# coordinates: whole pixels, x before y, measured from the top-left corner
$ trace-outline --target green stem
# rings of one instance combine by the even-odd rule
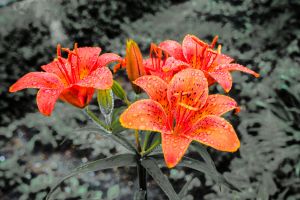
[[[88,116],[96,123],[103,128],[108,131],[111,131],[109,127],[96,116],[87,106],[86,109],[85,109]]]
[[[142,151],[143,153],[145,151],[148,146],[149,139],[151,134],[151,132],[147,131],[145,137],[143,144]]]
[[[152,145],[152,146],[149,147],[146,151],[142,151],[141,154],[142,158],[143,157],[147,155],[153,151],[160,143],[160,140],[156,140]]]
[[[139,131],[137,130],[135,130],[135,140],[137,145],[137,149],[140,154],[141,151],[141,147],[139,137]]]

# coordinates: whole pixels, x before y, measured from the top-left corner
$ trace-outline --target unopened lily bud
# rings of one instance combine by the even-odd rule
[[[136,79],[142,76],[146,75],[146,73],[143,64],[143,58],[140,50],[137,44],[137,43],[130,39],[130,40],[127,41],[126,50],[126,69],[128,77],[131,82],[135,81]],[[140,89],[135,86],[133,86],[134,89],[136,93],[140,93],[141,92]]]

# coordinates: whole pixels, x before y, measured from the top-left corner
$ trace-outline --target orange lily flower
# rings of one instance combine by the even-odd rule
[[[183,69],[189,68],[190,66],[186,63],[173,57],[169,57],[169,55],[159,47],[156,45],[152,43],[150,49],[150,58],[146,59],[144,59],[143,64],[146,71],[148,75],[155,75],[160,77],[166,81],[169,82],[175,74]]]
[[[61,48],[59,44],[57,47],[57,58],[52,62],[46,65],[42,65],[42,69],[46,72],[31,72],[23,76],[14,84],[10,87],[9,92],[15,92],[27,88],[36,88],[40,89],[37,94],[37,104],[40,112],[47,116],[51,115],[58,98],[77,107],[82,108],[88,105],[94,93],[94,89],[98,89],[102,90],[110,88],[113,83],[113,78],[109,69],[105,67],[108,63],[122,60],[121,56],[111,53],[106,53],[99,56],[102,48],[96,47],[87,47],[77,48],[77,44],[74,45],[74,50],[64,49],[63,50],[68,52],[68,59],[61,57]]]
[[[213,50],[218,38],[217,35],[214,39],[211,44],[207,44],[195,36],[193,35],[186,35],[181,46],[178,42],[171,40],[167,40],[159,44],[159,47],[165,51],[171,56],[177,59],[187,63],[193,68],[202,70],[208,80],[209,86],[216,82],[220,84],[226,92],[229,92],[232,86],[232,78],[229,72],[236,70],[251,74],[255,76],[255,77],[259,77],[259,75],[253,71],[239,64],[233,63],[234,59],[221,53],[221,45],[219,45],[217,51]]]
[[[240,144],[239,140],[231,124],[219,116],[235,108],[238,111],[237,103],[229,97],[222,95],[208,95],[208,82],[201,70],[189,68],[176,73],[169,83],[157,76],[149,75],[138,78],[134,83],[146,91],[150,98],[145,100],[140,100],[130,105],[128,109],[124,111],[120,117],[121,125],[127,128],[160,132],[162,140],[162,147],[164,156],[166,163],[169,168],[173,167],[179,162],[186,151],[190,143],[194,140],[222,151],[233,152],[239,148]]]

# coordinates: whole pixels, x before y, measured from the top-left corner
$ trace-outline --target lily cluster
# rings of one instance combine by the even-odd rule
[[[62,48],[68,55],[66,59],[62,57],[60,44],[57,48],[57,57],[49,64],[42,66],[43,72],[31,72],[25,75],[9,88],[11,93],[27,88],[38,88],[37,103],[40,112],[45,115],[50,115],[54,108],[55,102],[60,99],[80,108],[86,107],[92,99],[95,89],[100,91],[111,89],[114,83],[113,76],[108,66],[111,62],[117,62],[114,69],[115,72],[122,68],[126,68],[128,78],[133,85],[133,89],[137,94],[144,90],[148,95],[150,99],[144,99],[129,103],[127,97],[125,99],[128,106],[119,118],[121,125],[126,128],[160,133],[163,153],[166,164],[169,168],[176,166],[182,158],[191,142],[196,141],[221,151],[234,152],[239,148],[240,142],[231,124],[220,116],[232,110],[238,112],[239,108],[235,100],[225,95],[217,94],[209,94],[209,86],[218,83],[228,93],[232,86],[232,79],[230,71],[238,70],[259,77],[257,73],[241,65],[233,63],[234,59],[222,53],[220,44],[215,50],[217,36],[209,45],[192,35],[186,35],[181,44],[176,41],[170,40],[163,41],[157,45],[151,44],[149,57],[144,59],[137,44],[132,40],[127,41],[126,56],[123,58],[113,53],[107,53],[100,55],[101,47],[88,47],[78,48],[76,43],[73,50]]]

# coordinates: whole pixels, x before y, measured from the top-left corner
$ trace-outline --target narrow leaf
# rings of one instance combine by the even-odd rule
[[[218,172],[217,173],[213,172],[212,171],[210,167],[204,162],[194,159],[187,157],[183,157],[181,161],[177,166],[186,167],[202,172],[211,177],[216,183],[220,183],[233,190],[240,191],[239,188],[238,188],[228,181],[223,175]],[[166,166],[164,159],[162,155],[154,155],[150,157],[152,157],[156,159],[157,163],[161,165]]]
[[[204,173],[210,176],[217,183],[223,184],[224,185],[233,190],[240,191],[238,188],[228,181],[226,179],[224,176],[216,171],[218,173],[214,173],[216,172],[211,170],[211,169],[206,163],[202,162],[201,161],[186,157],[183,157],[182,161],[179,164],[179,166],[182,166],[190,168]]]
[[[85,164],[75,169],[69,174],[65,176],[56,183],[51,189],[46,198],[46,200],[49,200],[54,191],[59,187],[62,182],[74,176],[78,175],[82,173],[97,171],[111,168],[115,167],[130,166],[134,166],[136,165],[135,160],[135,155],[133,154],[120,154],[122,155],[118,155],[107,158],[96,160]]]
[[[196,152],[200,154],[200,156],[201,156],[208,166],[212,168],[212,170],[216,170],[217,172],[216,167],[210,155],[207,150],[207,147],[204,146],[197,142],[196,142],[191,144],[192,147]]]
[[[180,200],[180,199],[175,191],[173,187],[165,175],[164,175],[154,159],[149,158],[148,159],[144,159],[141,163],[142,165],[152,177],[165,193],[168,197],[171,200]]]
[[[191,178],[191,179],[187,181],[181,190],[178,195],[180,199],[182,199],[187,195],[188,189],[189,186],[194,179]]]

